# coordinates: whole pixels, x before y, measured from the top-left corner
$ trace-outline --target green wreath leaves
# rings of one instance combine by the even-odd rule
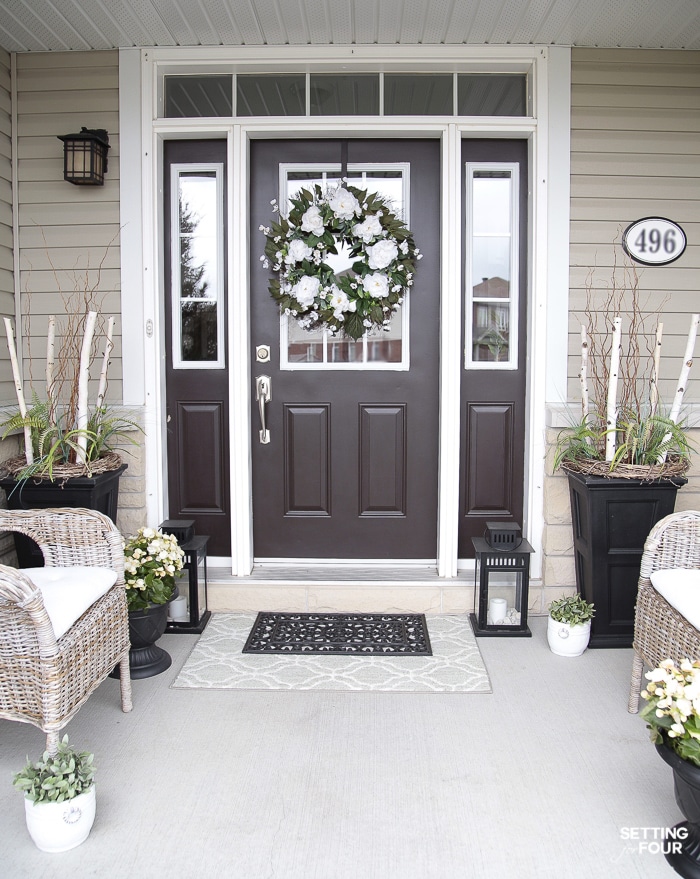
[[[294,317],[305,330],[327,327],[332,334],[342,332],[357,341],[368,330],[388,330],[392,315],[398,310],[414,280],[416,261],[422,257],[408,228],[391,210],[386,200],[378,194],[343,184],[323,191],[317,183],[312,190],[303,189],[291,202],[292,206],[287,216],[259,228],[268,238],[262,260],[264,268],[272,267],[279,277],[270,280],[269,291],[284,313]],[[353,261],[350,269],[337,275],[325,260],[329,254],[338,254],[339,249],[347,248]],[[273,200],[273,212],[279,209]]]

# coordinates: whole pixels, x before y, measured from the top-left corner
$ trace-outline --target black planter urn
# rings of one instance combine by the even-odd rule
[[[589,647],[632,647],[634,615],[642,555],[645,541],[652,528],[660,519],[674,512],[677,489],[688,482],[683,476],[646,481],[640,479],[612,478],[567,472],[570,494],[576,578],[579,593],[596,607],[592,623]]]
[[[658,753],[673,770],[675,801],[687,820],[674,826],[664,842],[664,854],[667,861],[678,874],[689,879],[700,879],[700,767],[680,758],[671,748],[664,744],[656,746]]]
[[[129,610],[129,633],[131,645],[129,655],[130,675],[133,680],[159,675],[170,667],[172,660],[170,655],[156,643],[164,633],[167,625],[168,603],[163,604],[150,604],[146,609]],[[119,678],[119,666],[110,673],[111,677]]]

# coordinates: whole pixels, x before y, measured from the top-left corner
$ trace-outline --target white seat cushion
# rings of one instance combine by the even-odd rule
[[[700,630],[700,569],[664,569],[653,572],[650,577],[653,586],[665,599],[672,606],[696,628]]]
[[[22,569],[22,573],[26,575],[41,591],[45,607],[53,627],[56,639],[60,638],[87,609],[113,586],[117,579],[117,573],[109,568],[86,566],[44,567]]]

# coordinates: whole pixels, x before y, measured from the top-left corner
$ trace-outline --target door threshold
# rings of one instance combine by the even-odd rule
[[[378,563],[354,563],[339,561],[299,564],[287,562],[265,562],[254,563],[253,569],[248,576],[236,577],[224,568],[209,568],[209,581],[220,583],[300,583],[319,584],[352,583],[402,584],[407,583],[437,583],[446,581],[438,575],[436,563],[432,562],[408,563],[404,562]],[[459,572],[456,580],[467,580],[467,572]]]

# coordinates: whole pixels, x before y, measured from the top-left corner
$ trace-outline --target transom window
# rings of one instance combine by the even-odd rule
[[[344,336],[333,336],[324,329],[308,330],[302,329],[296,320],[281,316],[280,347],[280,368],[286,370],[328,369],[341,370],[407,370],[409,366],[409,293],[398,312],[393,315],[388,329],[369,332],[357,340]],[[409,195],[409,166],[403,163],[388,164],[350,164],[344,174],[350,186],[380,194],[390,205],[393,212],[410,226],[408,215]],[[285,205],[303,188],[311,189],[316,183],[324,190],[340,183],[341,169],[340,164],[318,165],[283,164],[280,168],[280,204]],[[348,251],[341,250],[337,255],[327,254],[326,261],[337,275],[351,267],[352,261]]]
[[[518,259],[518,165],[509,163],[495,164],[468,163],[466,167],[466,195],[465,288],[465,369],[517,369]]]
[[[354,116],[470,116],[519,117],[528,116],[527,74],[401,73],[379,73],[341,73],[227,74],[165,75],[164,80],[163,116],[170,118],[223,117]]]

